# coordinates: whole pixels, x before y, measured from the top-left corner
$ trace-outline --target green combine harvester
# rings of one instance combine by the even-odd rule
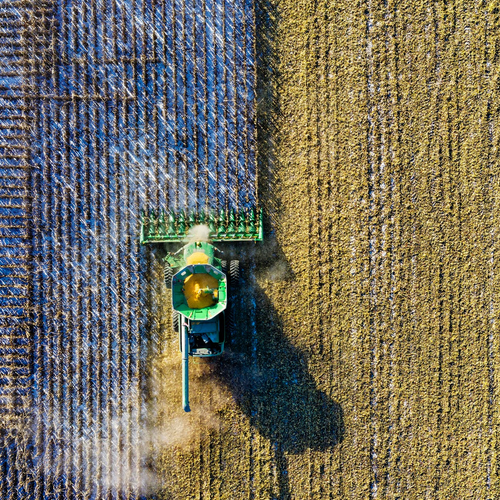
[[[142,215],[140,239],[141,244],[155,243],[165,245],[168,253],[164,260],[165,285],[172,290],[173,324],[179,335],[179,345],[182,356],[182,395],[184,411],[189,412],[189,381],[188,370],[189,356],[208,357],[220,355],[223,351],[229,320],[227,316],[228,306],[228,294],[230,287],[237,288],[239,280],[239,260],[231,260],[228,274],[227,261],[216,256],[216,252],[221,253],[212,242],[263,241],[262,211],[251,210],[247,211],[220,211],[217,216],[214,212],[186,215],[183,211],[178,214],[162,212],[158,215],[153,212]],[[170,252],[169,244],[185,244],[174,252]]]

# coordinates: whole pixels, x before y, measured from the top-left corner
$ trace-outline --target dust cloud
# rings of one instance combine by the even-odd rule
[[[208,242],[210,239],[210,228],[206,225],[196,225],[191,228],[186,236],[185,241],[189,243],[197,242]]]
[[[189,368],[191,412],[185,413],[182,408],[181,401],[182,386],[181,375],[181,357],[179,351],[174,351],[155,359],[150,381],[152,391],[155,395],[154,400],[150,402],[150,415],[151,419],[145,435],[150,449],[172,448],[189,449],[209,430],[217,429],[220,425],[218,410],[225,405],[230,397],[213,374],[211,363],[200,360],[190,359]]]

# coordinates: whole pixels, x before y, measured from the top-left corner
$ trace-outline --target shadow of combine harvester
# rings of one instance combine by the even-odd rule
[[[217,376],[231,391],[235,400],[254,428],[272,443],[278,476],[279,499],[291,499],[286,454],[301,454],[308,450],[321,451],[331,450],[343,440],[344,432],[343,414],[341,406],[318,388],[316,382],[308,371],[305,356],[287,340],[281,320],[263,289],[251,283],[252,298],[255,302],[254,332],[245,331],[249,326],[242,323],[241,331],[232,337],[225,356],[214,361],[213,368]]]

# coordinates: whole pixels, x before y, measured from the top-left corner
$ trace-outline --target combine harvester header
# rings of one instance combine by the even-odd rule
[[[241,210],[237,212],[231,209],[227,214],[225,210],[220,210],[217,216],[215,211],[195,213],[191,211],[187,217],[184,211],[177,213],[161,211],[157,216],[153,210],[147,215],[143,213],[141,224],[140,240],[141,244],[150,243],[166,243],[185,242],[189,230],[196,225],[205,225],[209,227],[211,241],[219,242],[226,241],[263,241],[263,215],[262,210],[256,210],[252,208],[248,211]]]

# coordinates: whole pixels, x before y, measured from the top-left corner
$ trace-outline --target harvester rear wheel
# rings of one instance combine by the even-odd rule
[[[233,309],[230,305],[227,309],[225,319],[225,340],[228,345],[232,343],[234,336],[235,338],[236,322]]]
[[[165,263],[164,268],[164,278],[166,287],[168,290],[171,289],[172,285],[173,270],[171,266],[167,263]]]
[[[238,300],[239,285],[240,279],[240,273],[239,260],[231,260],[229,267],[229,295],[227,315],[227,326],[229,341],[230,344],[232,336],[237,332],[236,308],[236,304]]]

